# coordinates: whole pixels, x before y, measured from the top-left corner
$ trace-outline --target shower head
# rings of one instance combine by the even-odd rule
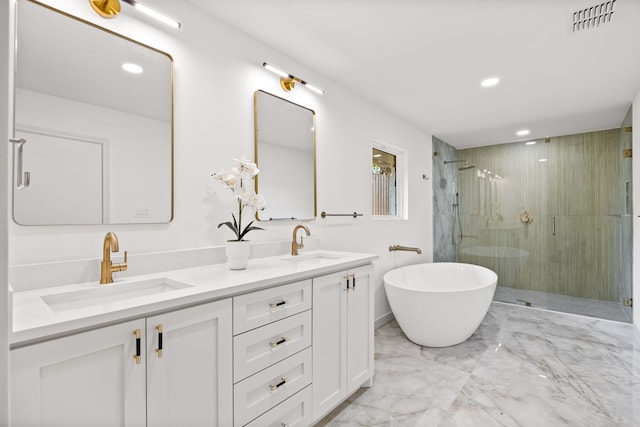
[[[463,166],[457,169],[460,171],[472,169],[476,167],[475,165],[469,165],[467,161],[465,160],[457,160],[453,161],[444,161],[444,164],[455,163],[464,162],[464,166]]]

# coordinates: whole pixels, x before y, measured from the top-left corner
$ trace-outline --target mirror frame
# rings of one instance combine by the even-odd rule
[[[263,90],[256,90],[254,93],[254,161],[260,170],[259,157],[259,153],[258,122],[259,118],[258,105],[258,97],[260,93],[273,97],[279,100],[303,109],[308,111],[312,114],[313,137],[313,213],[311,218],[297,218],[293,217],[271,218],[260,218],[259,211],[256,211],[255,217],[259,221],[295,220],[302,221],[306,221],[315,220],[317,216],[317,177],[316,136],[317,132],[316,123],[316,114],[314,110],[288,100]],[[255,178],[255,192],[259,194],[259,181],[260,173]],[[270,202],[267,199],[267,204]]]
[[[175,179],[174,175],[175,165],[175,154],[174,150],[175,144],[175,70],[173,57],[168,53],[101,26],[37,0],[16,0],[14,14],[14,42],[18,36],[19,19],[18,4],[20,2],[33,4],[100,31],[154,52],[166,57],[169,61],[170,85],[170,136],[170,180],[169,215],[168,220],[160,222],[107,222],[80,224],[73,223],[37,224],[22,224],[15,219],[14,208],[16,185],[15,157],[16,144],[12,144],[14,148],[11,163],[12,185],[11,201],[12,205],[11,212],[14,223],[20,226],[36,226],[40,225],[49,226],[84,225],[123,225],[130,224],[141,225],[168,224],[174,219]],[[16,139],[17,128],[16,117],[16,104],[18,85],[18,50],[17,46],[13,50],[13,71],[14,75],[13,82],[13,94],[11,114],[12,124],[12,140]]]

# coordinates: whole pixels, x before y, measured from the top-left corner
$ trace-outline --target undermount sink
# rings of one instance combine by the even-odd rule
[[[190,287],[191,285],[164,278],[156,278],[147,280],[101,285],[99,287],[83,290],[79,290],[47,295],[41,297],[44,302],[54,311],[64,311],[121,301],[139,297],[165,293]]]
[[[312,253],[302,254],[295,256],[290,255],[281,259],[284,261],[291,262],[305,262],[314,261],[319,262],[323,261],[340,259],[341,257],[339,255],[330,253],[322,252],[314,252]]]

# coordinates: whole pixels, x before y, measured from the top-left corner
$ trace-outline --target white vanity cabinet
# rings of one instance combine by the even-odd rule
[[[371,284],[372,266],[365,266],[342,272],[326,275],[313,279],[313,419],[314,423],[325,415],[361,386],[371,381],[373,377],[374,333],[373,302],[373,288]]]
[[[144,343],[145,320],[140,319],[12,350],[10,354],[11,425],[15,427],[30,426],[131,426],[142,427],[146,426],[145,363],[137,364],[133,357],[136,353],[136,339],[133,332],[140,331],[141,347]]]
[[[97,286],[71,285],[71,290],[51,289],[14,295],[12,343],[14,347],[10,352],[10,390],[12,427],[77,426],[169,427],[178,426],[261,427],[310,427],[361,386],[370,385],[373,377],[373,288],[371,281],[374,255],[322,251],[305,253],[298,260],[280,256],[262,260],[256,267],[256,272],[228,273],[224,265],[174,271],[165,280],[194,285],[162,294],[134,297],[81,308],[60,306],[55,310],[48,304],[54,300],[72,299]],[[125,290],[139,282],[159,280],[154,276],[119,285]]]
[[[310,279],[234,297],[234,388],[234,426],[307,426],[311,425],[312,341],[312,281]]]
[[[76,426],[173,426],[177,425],[226,427],[232,425],[232,316],[231,299],[226,299],[142,319],[126,322],[20,348],[11,351],[11,405],[13,426],[45,426],[53,425]],[[157,352],[160,348],[160,330],[162,330],[162,352]]]
[[[232,363],[232,309],[230,299],[226,299],[146,318],[147,356],[146,360],[147,372],[147,427],[202,426],[215,426],[226,427],[232,425],[233,414],[232,407],[232,373],[230,367]]]

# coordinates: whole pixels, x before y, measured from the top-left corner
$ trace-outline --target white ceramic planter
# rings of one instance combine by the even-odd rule
[[[227,267],[232,270],[239,270],[246,269],[249,259],[251,246],[250,245],[250,241],[227,241],[225,248],[227,259]]]

